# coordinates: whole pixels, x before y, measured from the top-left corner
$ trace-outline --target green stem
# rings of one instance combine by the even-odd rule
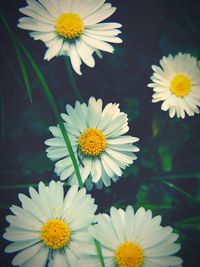
[[[83,188],[83,184],[82,180],[78,166],[72,147],[67,133],[63,122],[60,116],[56,102],[45,79],[43,75],[32,56],[30,53],[20,40],[16,37],[15,36],[7,22],[3,15],[0,12],[0,17],[4,25],[10,34],[11,40],[13,40],[18,49],[19,46],[23,52],[30,63],[37,76],[42,87],[43,91],[47,98],[49,104],[56,118],[63,136],[65,142],[71,159],[73,164],[80,188]]]
[[[69,152],[70,157],[74,166],[75,171],[78,181],[80,188],[83,188],[83,184],[76,159],[67,133],[63,122],[60,116],[56,102],[45,79],[42,73],[38,67],[35,61],[29,52],[20,40],[16,37],[16,39],[17,43],[24,53],[30,63],[36,74],[39,80],[44,92],[46,96],[50,106],[57,120],[61,131],[68,150]]]
[[[1,44],[0,46],[0,51],[4,61],[7,65],[7,66],[10,70],[11,75],[14,77],[20,87],[26,90],[24,87],[23,80],[22,82],[19,76],[18,78],[18,74],[15,71],[15,70],[11,61],[8,57],[8,56],[5,51],[5,49]]]
[[[73,90],[74,94],[76,97],[80,102],[84,102],[84,101],[83,97],[82,97],[77,85],[77,83],[75,77],[74,72],[71,65],[69,58],[70,57],[65,56],[64,59],[65,64],[67,71],[70,82]]]
[[[95,239],[94,240],[95,244],[99,259],[100,262],[102,267],[105,267],[104,259],[102,254],[101,245],[99,241]]]

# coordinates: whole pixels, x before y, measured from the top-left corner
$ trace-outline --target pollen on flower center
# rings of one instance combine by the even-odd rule
[[[132,242],[125,241],[125,242],[120,245],[115,252],[115,257],[114,255],[115,261],[118,267],[141,267],[144,261],[144,256],[142,248],[140,247],[136,244]]]
[[[67,39],[73,39],[80,36],[83,31],[84,27],[83,21],[79,15],[74,13],[62,13],[58,18],[56,22],[55,28],[57,33],[61,36]]]
[[[191,84],[191,80],[186,76],[182,74],[177,74],[172,80],[170,89],[172,93],[173,94],[179,97],[183,97],[189,94],[191,90],[192,85]]]
[[[88,128],[80,137],[78,142],[79,142],[80,149],[82,152],[84,154],[88,156],[97,156],[101,154],[104,150],[106,147],[106,138],[104,134],[100,131],[94,128]]]
[[[67,244],[69,241],[71,236],[71,232],[69,227],[63,220],[57,219],[52,219],[43,224],[41,232],[41,239],[44,243],[47,246],[53,249],[60,249],[67,245]]]

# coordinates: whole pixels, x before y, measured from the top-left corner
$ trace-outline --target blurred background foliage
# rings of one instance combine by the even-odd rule
[[[105,104],[109,102],[116,102],[120,103],[121,110],[127,113],[129,118],[130,134],[140,137],[138,159],[135,163],[125,170],[123,177],[115,184],[108,188],[103,188],[100,192],[94,188],[91,192],[99,206],[99,212],[108,212],[111,205],[124,208],[129,204],[137,208],[141,206],[152,209],[154,215],[161,214],[163,218],[163,225],[172,225],[179,234],[182,247],[180,254],[183,258],[185,267],[199,266],[200,219],[200,121],[198,115],[184,120],[174,118],[170,119],[167,113],[160,110],[160,104],[151,104],[152,90],[146,87],[152,74],[151,65],[158,64],[161,57],[170,53],[187,52],[199,58],[200,48],[200,22],[199,18],[200,2],[192,0],[142,0],[138,1],[130,0],[110,0],[118,9],[110,20],[123,23],[122,34],[123,44],[116,46],[114,55],[103,53],[103,60],[96,58],[96,65],[94,69],[83,66],[83,76],[74,75],[82,97],[86,102],[91,95],[102,98]],[[4,232],[6,225],[5,217],[9,212],[8,207],[12,204],[19,204],[17,197],[18,192],[27,193],[27,184],[35,185],[41,180],[47,182],[51,179],[58,179],[53,171],[54,165],[46,156],[44,141],[51,136],[48,127],[57,123],[49,107],[37,77],[25,55],[17,50],[13,45],[11,36],[1,20],[0,27],[1,38],[0,43],[1,73],[0,78],[0,140],[1,150],[0,173],[0,202],[1,222],[0,235]],[[3,0],[1,6],[1,12],[5,17],[13,32],[22,42],[32,55],[43,74],[58,104],[60,112],[65,112],[65,106],[68,102],[73,105],[77,99],[76,88],[71,86],[71,78],[68,74],[63,57],[56,58],[49,62],[43,60],[45,48],[42,42],[36,42],[28,36],[28,33],[15,27],[20,16],[18,8],[26,4],[23,0]],[[12,257],[3,253],[6,242],[2,240],[0,244],[1,262],[4,267],[11,266]],[[32,104],[27,93],[27,89],[31,89]]]

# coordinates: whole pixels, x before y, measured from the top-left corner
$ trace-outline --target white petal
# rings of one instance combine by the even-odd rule
[[[56,56],[60,53],[60,49],[61,49],[63,43],[63,39],[61,38],[57,38],[57,39],[56,43],[52,46],[48,48],[45,54],[44,59],[49,61],[51,59],[55,56]]]

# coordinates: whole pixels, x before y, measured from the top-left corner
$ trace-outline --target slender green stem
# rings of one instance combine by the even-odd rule
[[[24,88],[24,86],[23,82],[15,71],[15,70],[12,63],[8,57],[7,53],[6,53],[5,49],[1,44],[0,46],[0,51],[4,61],[7,65],[10,70],[10,74],[14,77],[18,84],[21,88]]]
[[[74,166],[75,171],[78,181],[80,188],[84,187],[83,186],[82,178],[81,177],[77,162],[67,133],[63,122],[60,116],[56,102],[45,79],[43,75],[32,56],[30,53],[20,40],[16,37],[15,36],[7,22],[3,15],[0,12],[0,17],[4,25],[8,31],[10,35],[11,39],[15,44],[18,47],[22,50],[26,57],[29,62],[30,63],[38,78],[44,93],[53,112],[58,123],[68,150],[69,152],[70,157]]]
[[[25,86],[29,100],[32,104],[32,99],[31,88],[27,73],[26,68],[24,63],[20,52],[17,45],[16,45],[14,41],[13,43],[16,53],[20,66],[24,80]]]
[[[75,77],[74,72],[71,65],[69,58],[70,57],[65,56],[64,59],[64,60],[66,67],[69,79],[73,90],[74,94],[76,97],[80,102],[84,102],[84,101],[83,97],[82,97],[78,87],[77,84]]]
[[[83,186],[83,184],[82,179],[80,174],[79,169],[70,141],[63,122],[60,116],[56,102],[45,79],[42,73],[38,67],[35,61],[29,52],[20,40],[16,37],[16,40],[19,46],[22,50],[30,63],[38,78],[51,108],[57,120],[61,131],[68,150],[69,152],[70,157],[74,166],[74,167],[78,181],[80,188],[84,187]]]
[[[94,239],[95,244],[99,259],[100,262],[102,267],[105,267],[104,258],[102,253],[101,246],[100,242],[98,240]]]

